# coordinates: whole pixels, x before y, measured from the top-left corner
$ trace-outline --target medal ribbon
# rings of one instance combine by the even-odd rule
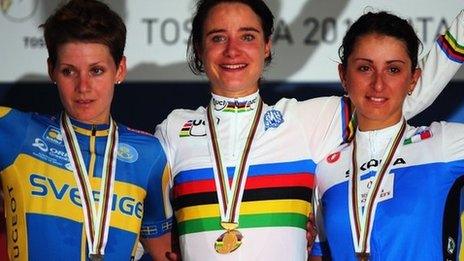
[[[406,123],[404,119],[402,124],[394,139],[390,142],[380,163],[380,170],[374,178],[373,186],[368,192],[365,205],[363,211],[360,205],[360,196],[358,192],[358,187],[360,179],[360,175],[358,176],[356,137],[353,139],[352,162],[352,167],[349,190],[350,212],[350,218],[354,247],[360,260],[367,260],[370,250],[370,237],[374,218],[383,179],[389,167],[395,153],[396,152],[401,141],[406,128]]]
[[[118,128],[112,117],[110,120],[109,132],[106,143],[100,188],[99,201],[99,205],[97,209],[86,167],[81,152],[76,135],[69,118],[66,113],[62,113],[60,122],[61,132],[68,156],[73,169],[73,173],[78,189],[82,204],[82,208],[84,216],[84,223],[89,251],[89,256],[103,256],[107,241],[110,222],[112,204],[117,154],[118,142]]]
[[[221,226],[227,230],[234,229],[238,226],[238,212],[243,194],[244,187],[248,171],[247,160],[257,128],[262,111],[263,103],[259,97],[259,100],[252,124],[248,134],[247,138],[238,167],[236,165],[232,184],[230,187],[226,167],[222,159],[216,129],[216,125],[212,114],[213,106],[211,103],[207,109],[207,120],[209,129],[212,148],[215,164],[215,182],[218,189],[216,189],[221,213]]]

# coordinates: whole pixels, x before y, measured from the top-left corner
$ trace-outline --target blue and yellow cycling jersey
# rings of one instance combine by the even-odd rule
[[[88,255],[81,201],[60,131],[59,117],[47,116],[0,107],[0,139],[2,146],[0,153],[0,175],[4,198],[7,229],[8,253],[11,260],[86,260]],[[164,152],[157,139],[151,135],[140,132],[118,124],[119,134],[119,141],[109,234],[105,254],[105,260],[129,260],[133,258],[140,230],[144,231],[142,236],[153,237],[162,235],[171,230],[171,210],[164,207],[162,203],[167,197],[169,173]],[[108,132],[108,125],[89,125],[72,121],[88,172],[95,202],[99,202],[99,192],[104,151]]]

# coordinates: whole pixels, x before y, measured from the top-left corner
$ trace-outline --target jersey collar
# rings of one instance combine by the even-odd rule
[[[93,132],[94,131],[95,131],[94,136],[107,136],[109,132],[109,124],[89,124],[81,122],[70,117],[70,121],[76,133],[82,134],[87,136],[91,136]]]
[[[257,106],[258,99],[259,95],[258,91],[250,95],[243,97],[233,98],[221,96],[216,94],[212,93],[212,101],[213,109],[217,112],[239,113],[248,112],[254,110]]]

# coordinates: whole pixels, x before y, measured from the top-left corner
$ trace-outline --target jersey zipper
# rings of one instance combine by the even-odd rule
[[[89,139],[89,152],[90,156],[88,173],[89,177],[94,177],[95,166],[96,158],[96,126],[94,125],[92,125],[91,135]]]

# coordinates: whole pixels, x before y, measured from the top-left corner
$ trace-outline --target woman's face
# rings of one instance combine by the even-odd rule
[[[339,64],[339,74],[343,85],[350,97],[356,108],[358,123],[362,131],[379,129],[394,125],[402,119],[402,106],[408,91],[412,91],[420,75],[420,68],[411,72],[411,61],[408,55],[405,43],[393,37],[376,34],[369,34],[359,38],[355,43],[353,51],[347,60],[347,64],[346,68]]]
[[[110,111],[111,103],[114,91],[114,84],[124,80],[126,72],[125,58],[123,58],[117,67],[106,45],[97,43],[69,42],[59,46],[56,64],[49,63],[49,74],[52,80],[56,82],[62,103],[69,116],[77,120],[90,124],[100,124],[109,122]]]
[[[200,55],[204,65],[206,74],[210,81],[213,93],[228,97],[242,97],[256,92],[258,88],[258,81],[262,74],[264,66],[265,58],[270,55],[271,43],[265,41],[260,19],[251,8],[244,4],[238,3],[220,3],[210,10],[204,24],[204,34],[202,37],[202,46]]]

